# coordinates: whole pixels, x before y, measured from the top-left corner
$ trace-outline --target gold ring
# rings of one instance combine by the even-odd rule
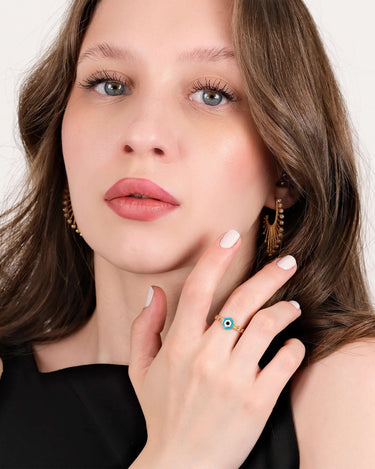
[[[241,334],[243,333],[245,329],[237,325],[235,325],[233,319],[228,317],[224,318],[222,316],[218,315],[216,315],[215,318],[215,320],[221,323],[224,328],[224,329],[228,330],[233,329],[240,333]]]

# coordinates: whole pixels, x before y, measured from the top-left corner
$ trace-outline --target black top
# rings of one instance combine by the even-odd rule
[[[0,381],[0,468],[49,468],[76,468],[128,468],[140,452],[146,441],[146,430],[144,418],[129,378],[127,365],[95,364],[72,367],[46,373],[40,373],[32,353],[28,356],[16,357],[4,360],[4,371]],[[289,385],[286,385],[256,445],[241,468],[246,469],[299,469],[299,456],[290,403]]]

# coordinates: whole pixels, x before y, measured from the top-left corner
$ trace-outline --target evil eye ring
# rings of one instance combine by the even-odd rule
[[[215,316],[215,320],[221,323],[224,328],[224,329],[228,330],[232,329],[235,330],[241,334],[244,332],[244,329],[237,325],[235,325],[233,319],[228,317],[226,318],[221,317],[223,316],[217,315]]]

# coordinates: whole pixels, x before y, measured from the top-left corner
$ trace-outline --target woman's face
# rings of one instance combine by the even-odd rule
[[[82,44],[76,79],[64,116],[62,131],[62,144],[73,208],[80,231],[95,253],[118,267],[134,272],[155,272],[168,271],[197,260],[207,245],[229,229],[237,229],[253,251],[259,226],[259,214],[265,203],[272,206],[274,199],[275,173],[270,157],[250,120],[243,82],[235,59],[229,51],[233,50],[230,27],[232,2],[228,0],[137,0],[101,0]],[[152,181],[171,194],[180,204],[154,220],[135,220],[119,215],[107,201],[109,188],[122,178],[140,178]]]

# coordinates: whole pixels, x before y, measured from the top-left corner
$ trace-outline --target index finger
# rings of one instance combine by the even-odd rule
[[[235,230],[231,230],[226,233],[218,237],[213,245],[209,246],[192,270],[186,280],[181,293],[175,317],[168,334],[181,332],[184,335],[189,334],[189,336],[202,334],[206,327],[206,317],[208,312],[216,289],[227,268],[241,244],[240,234]]]
[[[206,252],[197,263],[184,284],[173,325],[174,333],[180,331],[183,335],[191,337],[202,334],[207,328],[206,319],[218,284],[240,246],[240,241],[236,242],[233,247],[223,249],[220,245],[220,238]],[[275,260],[267,265],[252,277],[235,289],[228,299],[225,307],[231,306],[230,310],[243,308],[247,311],[255,311],[261,308],[266,302],[296,271],[296,261],[291,255],[284,258]]]

